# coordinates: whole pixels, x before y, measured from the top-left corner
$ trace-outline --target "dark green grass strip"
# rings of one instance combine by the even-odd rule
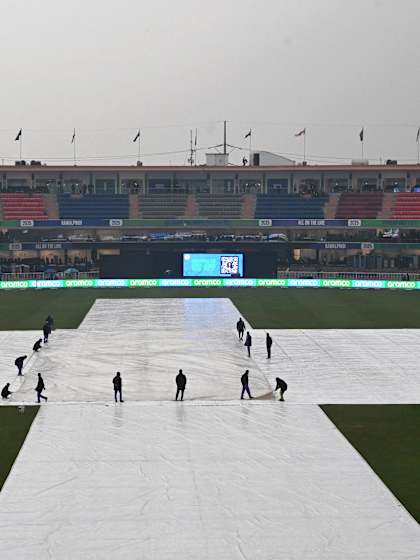
[[[0,491],[3,486],[18,454],[23,444],[34,419],[38,411],[38,406],[26,406],[24,413],[19,413],[17,407],[11,406],[0,407]]]
[[[420,328],[420,292],[400,292],[322,289],[219,289],[136,288],[132,289],[87,289],[12,291],[0,291],[0,330],[40,329],[47,314],[51,313],[55,317],[57,328],[77,328],[92,305],[96,298],[152,298],[221,297],[230,298],[254,328],[312,328],[316,329],[329,328],[351,328],[355,329],[372,328]]]
[[[420,405],[322,405],[323,410],[348,440],[366,460],[371,467],[416,520],[420,523]]]

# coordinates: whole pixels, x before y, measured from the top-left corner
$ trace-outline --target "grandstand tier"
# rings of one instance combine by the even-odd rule
[[[392,218],[397,219],[420,219],[420,193],[412,192],[414,193],[398,193],[392,215]]]
[[[186,213],[188,195],[182,194],[158,194],[139,195],[139,211],[142,218],[148,219],[171,218],[184,217]]]
[[[123,219],[129,217],[129,202],[128,195],[120,194],[77,195],[75,196],[68,194],[58,194],[58,201],[60,218],[69,219],[80,218],[91,219],[100,218],[107,219],[118,218]]]
[[[196,195],[196,199],[198,207],[199,216],[207,218],[225,218],[230,219],[241,218],[243,215],[243,208],[244,196],[236,194],[207,194],[201,193]]]
[[[383,203],[383,192],[365,192],[363,193],[343,193],[340,197],[337,208],[335,217],[336,219],[357,218],[377,218],[382,209]]]
[[[304,218],[324,218],[324,207],[329,197],[322,196],[309,198],[304,196],[292,195],[285,193],[279,193],[277,194],[258,194],[255,214],[255,218],[283,218],[287,219]]]
[[[38,193],[33,194],[17,193],[2,193],[0,196],[0,201],[2,209],[3,219],[8,220],[30,219],[33,220],[44,220],[48,218],[45,206],[43,195]]]

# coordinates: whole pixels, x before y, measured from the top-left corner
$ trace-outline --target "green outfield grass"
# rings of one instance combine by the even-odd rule
[[[8,291],[0,291],[0,330],[12,330],[39,329],[47,315],[51,313],[54,317],[58,328],[76,328],[80,323],[94,302],[98,298],[221,297],[230,298],[254,328],[409,328],[420,328],[420,295],[417,291],[409,292],[398,291],[392,292],[326,289],[232,288],[195,289],[129,288],[125,289],[88,289]]]
[[[420,450],[419,437],[420,415],[420,405],[325,405],[321,407],[348,440],[359,452],[388,487],[420,524]]]
[[[0,408],[0,491],[3,486],[29,430],[38,411],[38,406],[26,406],[24,413],[19,413],[17,407],[9,406]]]

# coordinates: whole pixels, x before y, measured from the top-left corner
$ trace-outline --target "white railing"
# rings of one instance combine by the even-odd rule
[[[39,272],[17,273],[0,273],[0,279],[3,281],[11,281],[36,280],[67,279],[78,279],[99,278],[99,272],[97,269],[96,271],[86,272],[81,272],[70,274],[66,274],[59,272],[54,273],[52,272]]]
[[[383,272],[368,272],[358,271],[352,272],[348,271],[320,272],[308,270],[293,271],[279,270],[278,275],[279,278],[299,278],[328,279],[358,279],[381,280],[407,280],[407,274],[410,280],[420,280],[420,273],[406,272],[395,273]]]

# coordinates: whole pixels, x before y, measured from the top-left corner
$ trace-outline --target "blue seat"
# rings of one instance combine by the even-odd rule
[[[128,195],[112,194],[85,195],[81,197],[73,197],[69,194],[58,194],[58,201],[60,218],[65,219],[110,219],[114,218],[123,219],[129,217],[129,202]]]
[[[319,219],[324,219],[324,213],[323,209],[327,199],[326,195],[314,198],[304,198],[297,195],[291,195],[283,193],[277,194],[258,194],[256,203],[255,218],[262,219],[266,218],[283,219],[298,219],[302,218]]]

